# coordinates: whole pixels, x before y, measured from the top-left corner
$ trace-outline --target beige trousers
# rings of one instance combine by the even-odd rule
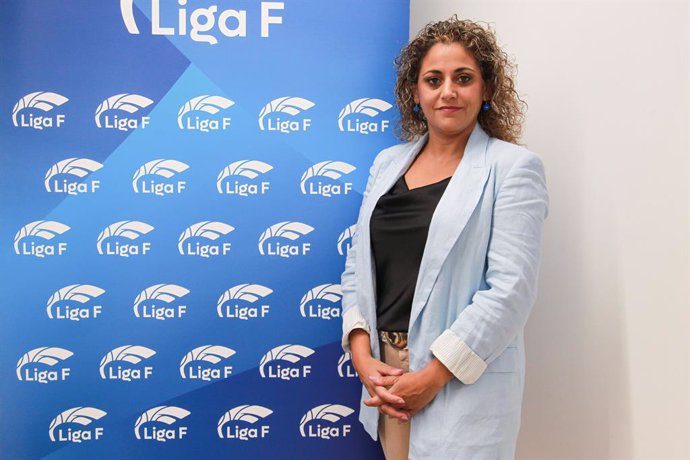
[[[386,460],[408,460],[410,426],[409,422],[402,423],[396,418],[381,414],[379,420],[378,432]],[[403,350],[399,350],[389,344],[380,341],[381,357],[382,361],[394,367],[400,368],[407,372],[409,369],[409,352],[407,349]]]

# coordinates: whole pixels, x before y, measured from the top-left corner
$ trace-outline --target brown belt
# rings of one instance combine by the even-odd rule
[[[405,332],[399,332],[379,331],[378,334],[381,341],[390,345],[397,349],[402,350],[407,348],[408,341],[407,338],[408,334]]]

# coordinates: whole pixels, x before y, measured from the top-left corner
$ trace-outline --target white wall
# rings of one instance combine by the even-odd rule
[[[539,298],[527,327],[527,377],[518,458],[524,460],[549,459],[690,459],[690,425],[689,256],[688,252],[690,95],[689,88],[689,7],[686,1],[587,1],[411,0],[411,35],[425,24],[457,13],[462,17],[493,23],[500,41],[519,64],[518,88],[529,104],[525,144],[544,157],[551,200],[546,229]]]

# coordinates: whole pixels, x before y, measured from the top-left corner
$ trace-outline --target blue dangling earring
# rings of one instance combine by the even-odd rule
[[[415,104],[413,107],[412,111],[416,114],[420,114],[419,113],[421,109],[419,104]]]
[[[481,107],[481,111],[484,112],[486,112],[490,110],[491,108],[491,106],[489,102],[488,101],[484,101]]]

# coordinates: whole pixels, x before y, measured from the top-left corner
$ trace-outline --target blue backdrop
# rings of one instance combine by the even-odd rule
[[[4,4],[1,25],[0,153],[2,346],[0,350],[1,458],[41,458],[381,458],[380,448],[368,438],[357,421],[359,384],[348,357],[340,348],[340,277],[371,160],[380,149],[395,143],[394,57],[408,37],[409,3],[403,0],[167,1],[60,1],[23,0]]]

